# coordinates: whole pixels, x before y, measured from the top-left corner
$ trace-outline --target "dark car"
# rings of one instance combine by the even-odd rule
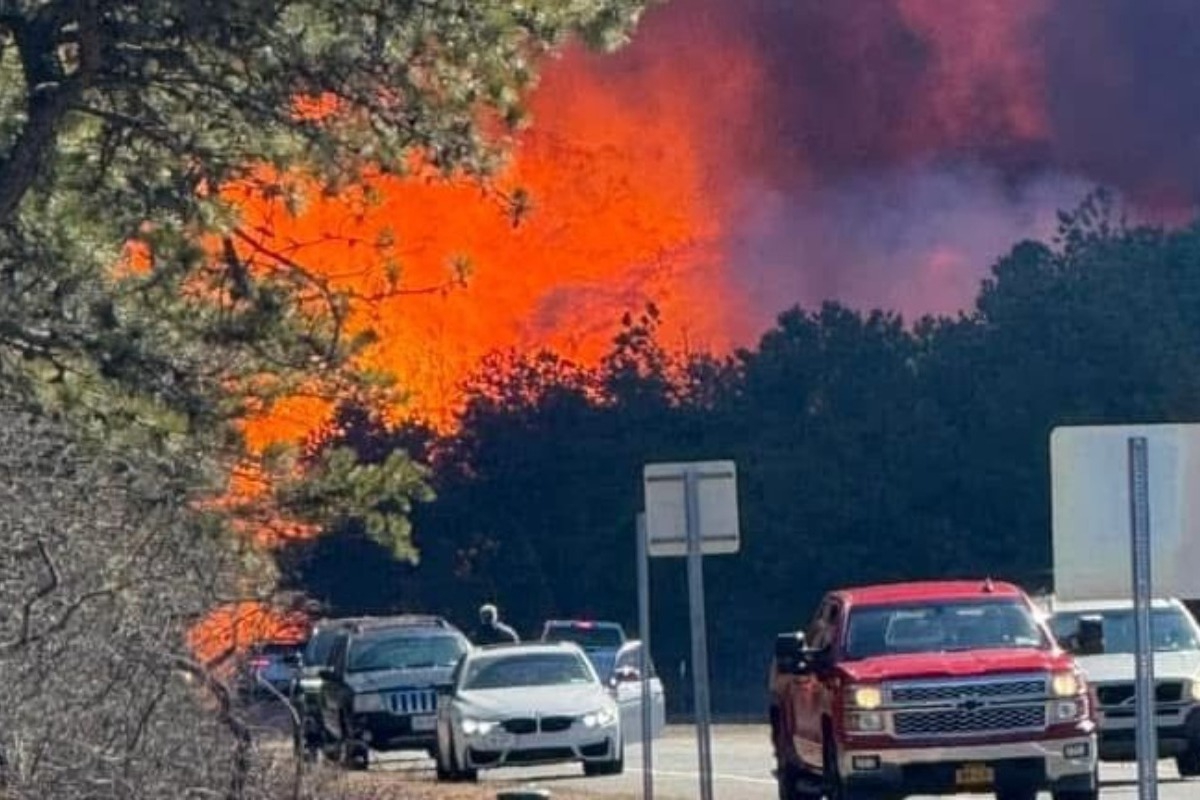
[[[363,622],[370,621],[369,617],[346,618],[318,620],[311,628],[307,643],[300,657],[300,663],[292,688],[292,699],[302,719],[303,741],[306,756],[313,757],[327,741],[321,715],[321,693],[323,682],[321,671],[327,667],[338,635]]]
[[[239,693],[246,699],[258,698],[268,695],[270,691],[262,684],[267,684],[276,691],[285,695],[289,694],[299,667],[301,650],[304,646],[304,642],[277,642],[267,641],[252,645],[241,658],[236,679]]]
[[[350,767],[365,767],[369,751],[424,750],[432,756],[436,754],[438,690],[449,684],[454,667],[472,645],[462,632],[441,618],[412,616],[355,622],[335,636],[326,666],[321,669],[321,720],[327,740],[326,753]]]
[[[541,640],[545,642],[571,642],[581,647],[602,678],[608,676],[612,669],[618,652],[625,646],[628,640],[622,626],[618,622],[583,620],[547,620],[544,625]]]

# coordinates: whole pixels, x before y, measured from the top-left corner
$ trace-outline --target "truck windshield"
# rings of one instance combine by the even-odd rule
[[[1131,609],[1110,610],[1079,610],[1055,613],[1051,619],[1050,625],[1056,637],[1063,643],[1075,635],[1081,617],[1101,617],[1103,632],[1103,654],[1131,654],[1135,652],[1134,614]],[[1200,643],[1197,639],[1196,628],[1188,613],[1178,608],[1153,609],[1151,620],[1151,638],[1155,652],[1190,651],[1200,650]]]
[[[897,606],[858,607],[851,610],[845,640],[845,657],[852,660],[886,655],[1010,648],[1048,648],[1050,643],[1028,608],[1018,601],[992,600],[988,601],[958,601]]]

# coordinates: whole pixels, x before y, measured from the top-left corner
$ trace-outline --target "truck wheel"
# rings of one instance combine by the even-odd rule
[[[802,773],[794,767],[781,762],[776,770],[779,800],[822,800],[822,795],[819,789],[802,788],[800,785]]]
[[[1006,789],[998,789],[995,795],[997,800],[1036,800],[1038,793],[1037,788],[1008,788]],[[1061,795],[1056,792],[1053,796],[1055,800],[1067,800],[1067,796]],[[1075,800],[1072,796],[1069,800]]]
[[[1176,763],[1177,769],[1181,777],[1188,778],[1200,776],[1200,744],[1193,744],[1189,745],[1188,750],[1176,757]]]
[[[823,739],[823,769],[825,785],[825,796],[830,800],[867,800],[867,796],[860,790],[856,790],[847,786],[840,775],[840,771],[836,747],[831,731],[826,730]],[[876,795],[871,795],[872,799]]]

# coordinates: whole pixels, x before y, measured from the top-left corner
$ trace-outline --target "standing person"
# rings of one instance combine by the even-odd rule
[[[491,604],[485,604],[479,608],[480,625],[472,637],[475,644],[480,646],[492,644],[509,643],[519,643],[520,639],[514,629],[500,621],[497,608]]]

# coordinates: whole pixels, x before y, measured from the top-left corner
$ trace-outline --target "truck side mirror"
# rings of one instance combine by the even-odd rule
[[[802,632],[779,633],[776,637],[774,653],[776,668],[780,673],[795,674],[806,674],[809,670],[809,665],[807,659],[808,652],[805,637]]]
[[[1073,639],[1072,651],[1077,655],[1085,656],[1103,654],[1105,649],[1103,620],[1099,617],[1086,616],[1079,619]]]

